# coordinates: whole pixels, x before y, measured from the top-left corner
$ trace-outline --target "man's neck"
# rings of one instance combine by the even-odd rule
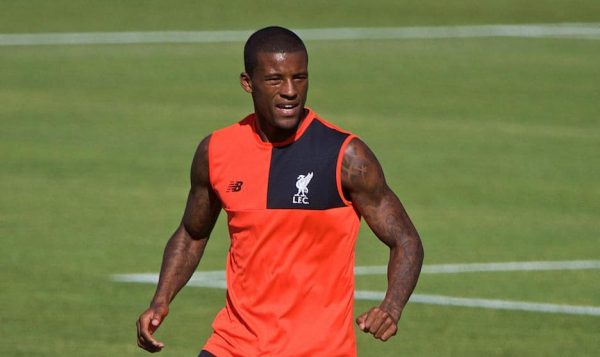
[[[309,111],[304,107],[304,112],[302,117],[294,128],[286,129],[277,128],[267,125],[257,114],[256,125],[257,132],[262,141],[266,142],[275,143],[283,142],[294,136],[308,114]]]

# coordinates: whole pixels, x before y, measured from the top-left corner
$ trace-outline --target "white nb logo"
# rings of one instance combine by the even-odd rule
[[[296,186],[298,188],[298,192],[293,196],[293,203],[298,204],[309,204],[307,193],[308,193],[308,186],[313,176],[313,172],[310,172],[306,175],[299,175],[297,179]]]

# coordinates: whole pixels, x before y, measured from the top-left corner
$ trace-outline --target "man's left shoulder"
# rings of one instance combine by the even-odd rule
[[[321,115],[315,113],[314,119],[326,127],[330,129],[346,135],[354,135],[353,133],[349,131],[344,129],[328,120],[324,119]]]

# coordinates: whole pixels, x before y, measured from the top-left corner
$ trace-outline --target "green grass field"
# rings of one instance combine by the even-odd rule
[[[206,44],[84,45],[72,46],[0,46],[0,240],[0,356],[145,356],[135,343],[135,319],[147,306],[155,288],[150,285],[113,282],[113,274],[158,272],[165,241],[178,224],[187,194],[189,165],[197,142],[211,131],[240,119],[252,110],[250,98],[238,86],[243,43]],[[360,135],[378,155],[392,189],[399,195],[420,232],[426,251],[425,264],[600,259],[600,41],[587,39],[485,38],[481,39],[330,41],[308,41],[311,81],[308,104],[327,119]],[[345,1],[335,5],[318,1],[272,6],[268,2],[210,1],[61,1],[0,1],[0,33],[256,29],[271,23],[300,28],[583,22],[600,22],[600,4],[596,1],[459,1],[445,5],[436,1]],[[385,344],[358,333],[359,356],[596,356],[600,351],[600,317],[416,304],[406,308],[397,337]],[[423,274],[416,293],[590,306],[600,306],[600,270]],[[225,301],[223,290],[187,287],[180,293],[158,335],[167,345],[161,356],[196,356],[210,332],[210,323]],[[216,227],[199,271],[223,269],[229,241],[223,215]],[[384,265],[388,252],[364,226],[357,243],[357,265]],[[357,277],[357,289],[384,291],[385,277]],[[374,302],[356,301],[356,313],[369,308]]]

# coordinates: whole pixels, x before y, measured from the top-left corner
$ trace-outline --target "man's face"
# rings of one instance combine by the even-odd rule
[[[261,52],[257,53],[257,64],[252,73],[241,73],[241,84],[245,91],[252,94],[255,111],[262,130],[269,140],[278,140],[287,138],[295,131],[300,121],[305,116],[304,107],[307,95],[308,85],[307,55],[302,51],[286,53],[278,52],[273,53]]]

